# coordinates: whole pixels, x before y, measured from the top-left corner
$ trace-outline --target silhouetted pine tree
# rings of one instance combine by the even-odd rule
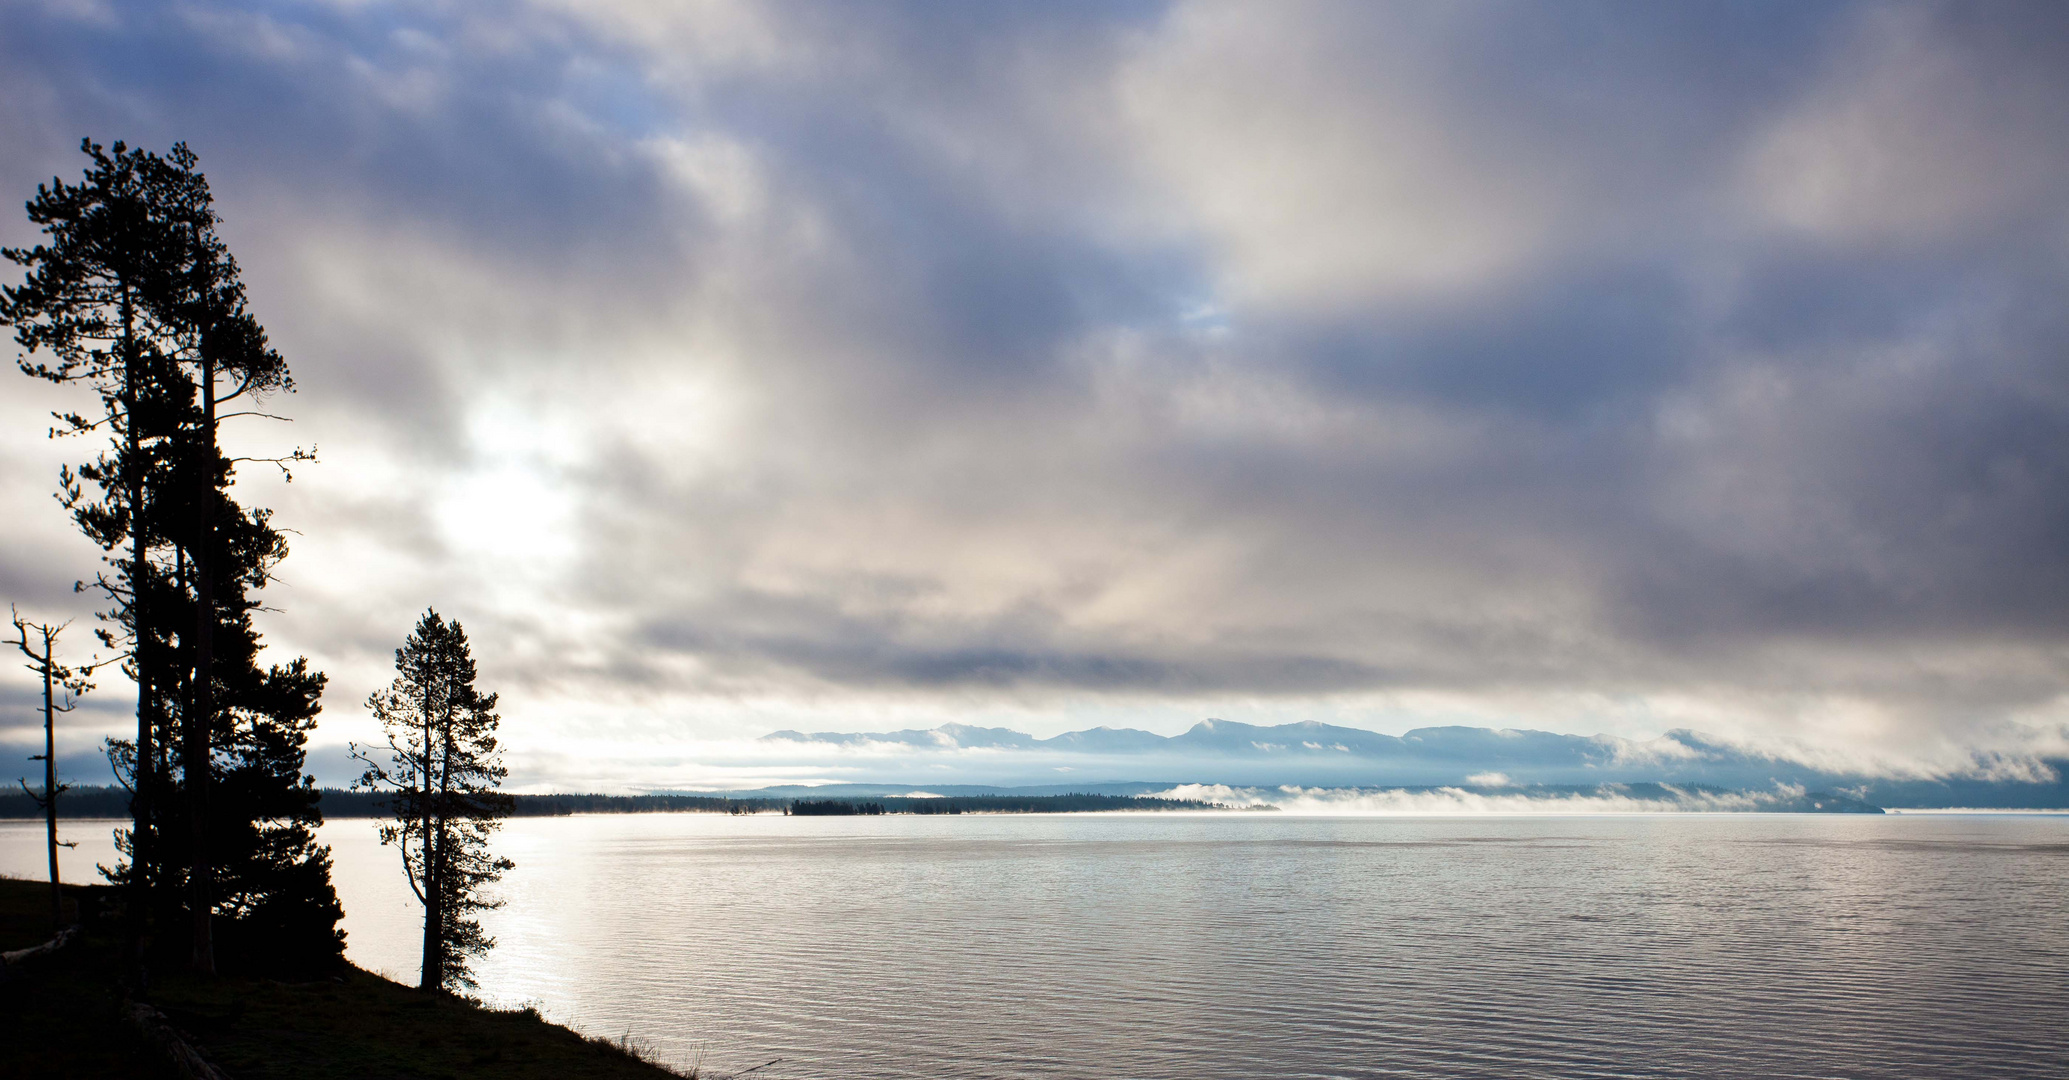
[[[383,763],[355,744],[351,753],[367,767],[355,788],[392,792],[393,819],[381,828],[382,841],[399,849],[410,886],[424,907],[420,987],[438,992],[474,987],[469,961],[494,947],[474,915],[501,905],[482,891],[515,864],[490,852],[487,842],[513,808],[513,798],[496,790],[507,773],[499,758],[495,694],[481,694],[474,685],[478,672],[462,627],[428,609],[396,656],[397,676],[389,688],[371,695],[366,704],[383,726],[389,759]]]
[[[101,415],[62,414],[52,435],[104,433],[111,443],[94,461],[60,474],[60,498],[84,533],[111,554],[95,583],[113,605],[98,636],[128,657],[124,670],[137,684],[137,736],[130,748],[133,826],[124,848],[139,869],[129,880],[138,891],[136,909],[145,910],[158,865],[155,849],[162,678],[169,663],[140,628],[149,622],[153,594],[163,590],[153,552],[159,541],[144,525],[144,509],[165,462],[165,445],[179,421],[164,407],[175,366],[160,345],[170,334],[151,298],[162,293],[178,241],[158,193],[165,187],[170,165],[156,155],[115,143],[111,154],[89,140],[81,145],[93,163],[76,186],[55,179],[27,204],[28,215],[49,240],[28,249],[5,249],[4,256],[28,270],[24,283],[0,289],[0,321],[14,327],[16,341],[28,352],[18,362],[25,373],[57,383],[87,382],[100,397]],[[97,485],[101,498],[83,501],[82,483]]]
[[[214,970],[214,917],[230,919],[243,956],[271,961],[334,959],[342,944],[327,851],[315,844],[316,793],[300,768],[324,679],[302,660],[262,670],[249,612],[287,548],[264,510],[245,511],[226,495],[235,465],[218,448],[217,406],[225,401],[291,387],[285,366],[247,310],[236,266],[219,238],[209,188],[183,144],[164,157],[115,144],[110,154],[88,140],[81,145],[92,162],[81,183],[43,185],[27,208],[50,242],[5,254],[29,270],[23,286],[5,288],[0,314],[27,351],[23,371],[57,383],[86,382],[100,395],[102,416],[66,415],[54,434],[107,433],[111,443],[94,461],[62,473],[60,497],[84,533],[114,555],[96,584],[114,604],[104,615],[103,642],[123,650],[139,690],[137,739],[111,741],[111,758],[132,793],[133,828],[117,840],[126,861],[109,876],[132,886],[160,944],[185,946],[196,969]]]

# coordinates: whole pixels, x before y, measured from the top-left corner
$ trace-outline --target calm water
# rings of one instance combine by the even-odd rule
[[[1806,817],[1749,815],[1589,817],[1324,818],[1231,814],[804,818],[671,815],[528,819],[510,825],[501,845],[521,866],[504,883],[508,906],[488,920],[501,945],[480,970],[484,995],[504,1003],[537,1002],[549,1016],[595,1034],[631,1033],[671,1060],[729,1072],[781,1057],[761,1077],[2069,1077],[2069,819],[2039,817]],[[379,849],[365,821],[326,826],[337,855],[354,960],[411,979],[416,923],[391,850]],[[0,825],[0,871],[40,875],[39,831]],[[101,831],[81,826],[75,867],[108,857]]]

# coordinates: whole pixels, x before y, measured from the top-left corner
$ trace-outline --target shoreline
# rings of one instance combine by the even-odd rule
[[[114,917],[98,914],[113,895],[111,887],[65,885],[68,907],[85,913],[82,930],[57,950],[0,969],[0,1006],[24,1036],[11,1040],[8,1064],[14,1075],[61,1077],[130,1077],[165,1080],[194,1074],[174,1060],[184,1046],[229,1077],[291,1076],[313,1080],[362,1080],[366,1076],[436,1076],[478,1080],[665,1080],[697,1074],[656,1060],[636,1037],[595,1038],[545,1019],[536,1008],[497,1009],[463,997],[426,993],[344,961],[331,969],[274,977],[256,971],[204,979],[171,966],[154,970],[149,992],[133,998],[123,988],[122,942]],[[51,940],[47,882],[0,878],[0,949],[14,950]]]

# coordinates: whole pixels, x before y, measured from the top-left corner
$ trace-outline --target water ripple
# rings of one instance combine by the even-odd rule
[[[502,944],[481,968],[483,991],[602,1034],[634,1033],[667,1057],[724,1071],[784,1058],[757,1076],[849,1078],[1249,1077],[1870,1078],[2069,1077],[2069,907],[2061,897],[2069,821],[2053,818],[1695,816],[1618,818],[1344,819],[1135,815],[837,819],[654,816],[515,821],[502,842],[519,864],[489,925]],[[350,886],[354,956],[386,955],[390,971],[407,966],[408,935],[360,916],[393,867],[356,822],[326,827]]]

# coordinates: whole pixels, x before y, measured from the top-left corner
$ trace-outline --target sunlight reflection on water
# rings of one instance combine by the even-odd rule
[[[520,864],[501,889],[509,904],[485,920],[501,945],[478,969],[486,998],[541,1004],[548,1015],[595,1034],[633,1033],[669,1059],[731,1071],[781,1056],[770,1077],[1213,1076],[1904,1077],[2069,1076],[2069,907],[2062,900],[2069,820],[2032,817],[1645,816],[1641,817],[1297,818],[1256,815],[1097,815],[834,818],[605,815],[512,821],[498,845]],[[419,920],[395,859],[363,820],[329,823],[355,962],[413,982]],[[40,874],[40,832],[0,824],[0,871]]]

